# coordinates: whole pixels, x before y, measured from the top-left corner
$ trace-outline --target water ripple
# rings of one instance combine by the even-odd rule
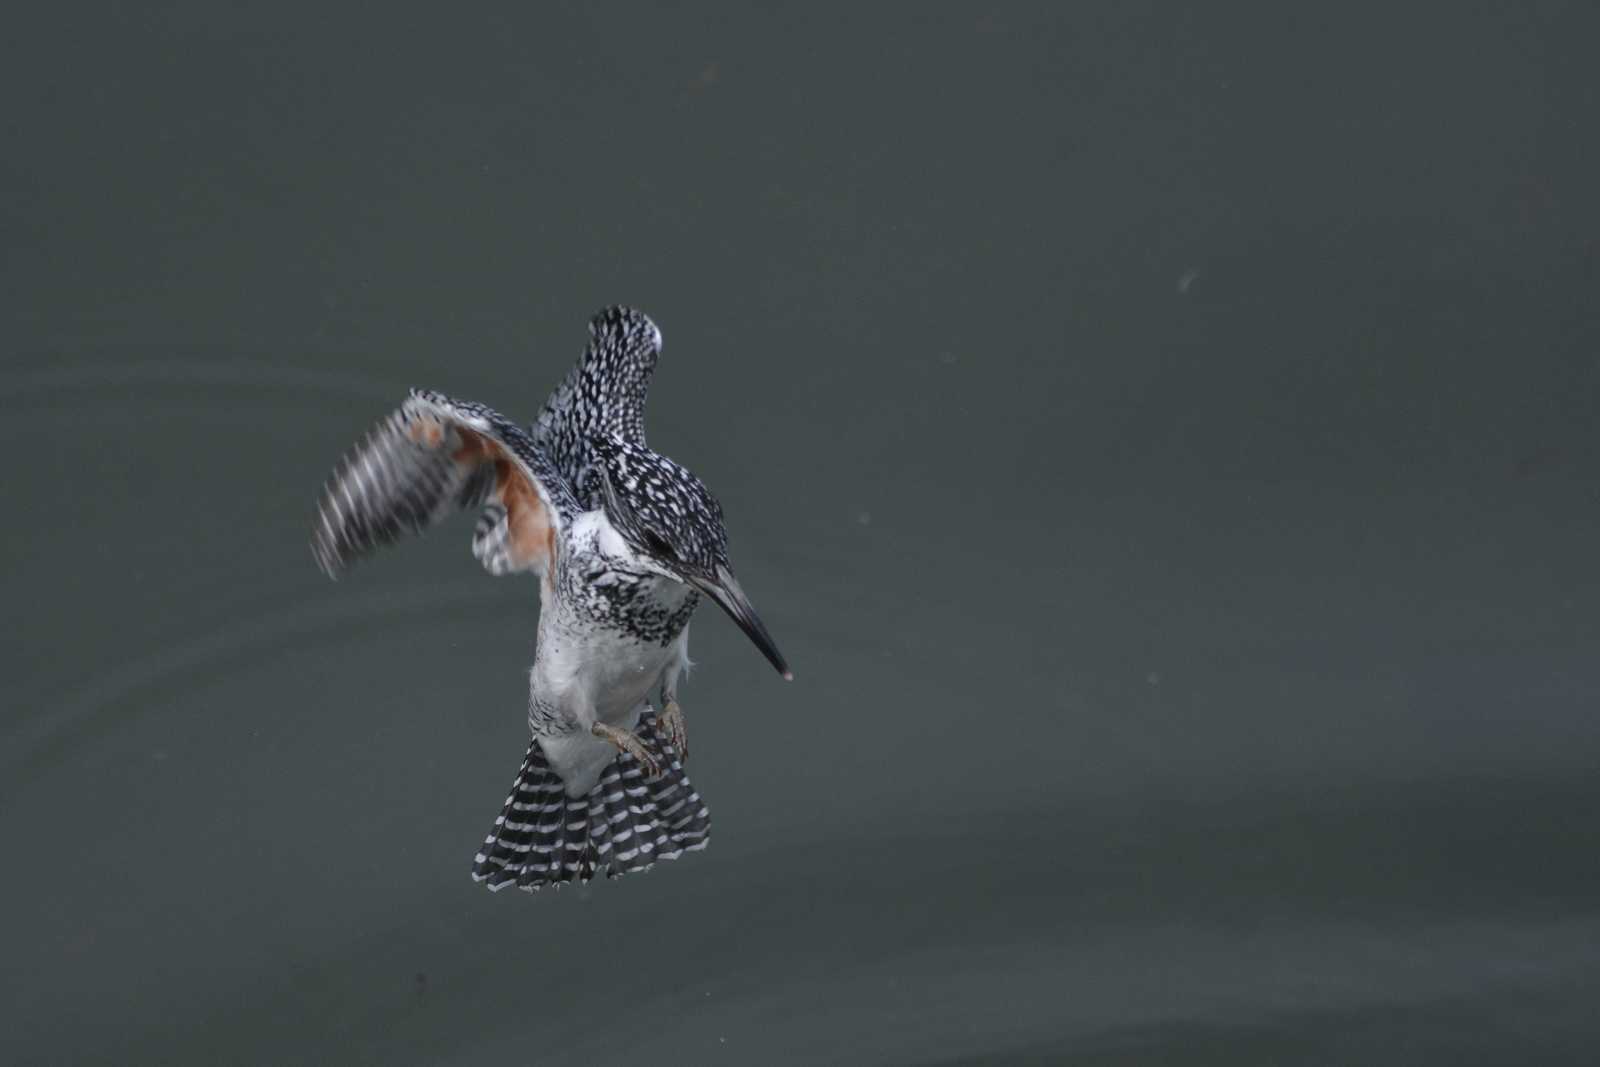
[[[225,661],[248,653],[254,657],[269,647],[291,652],[359,633],[376,623],[391,625],[400,617],[413,618],[470,607],[497,610],[506,606],[505,589],[461,582],[438,586],[375,590],[369,593],[340,596],[246,619],[216,628],[193,640],[128,661],[72,691],[51,713],[8,731],[3,739],[6,756],[0,776],[0,799],[8,799],[40,771],[63,762],[114,713],[123,725],[141,712],[132,698],[143,690],[191,678]]]

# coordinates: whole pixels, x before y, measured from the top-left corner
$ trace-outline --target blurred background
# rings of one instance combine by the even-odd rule
[[[1591,1063],[1600,1052],[1600,776],[1595,568],[1600,243],[1597,12],[1590,4],[1232,5],[501,5],[498,10],[294,3],[35,6],[0,43],[1,438],[7,450],[0,798],[6,966],[0,970],[0,1058],[10,1063],[218,1062]],[[467,870],[521,760],[537,598],[533,582],[488,577],[468,554],[469,518],[327,583],[306,549],[315,493],[339,453],[418,384],[531,417],[584,346],[589,314],[616,301],[648,310],[667,338],[650,410],[650,443],[695,470],[725,502],[738,571],[797,672],[790,686],[712,609],[694,625],[690,773],[714,813],[714,846],[639,877],[534,897],[483,892]]]

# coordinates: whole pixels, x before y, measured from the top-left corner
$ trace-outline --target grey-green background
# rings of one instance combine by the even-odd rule
[[[1591,4],[867,6],[189,5],[15,12],[0,48],[5,488],[0,1060],[15,1062],[1590,1063],[1600,1054],[1600,734],[1596,607],[1600,18]],[[786,686],[719,613],[695,624],[691,774],[714,811],[714,847],[636,878],[538,897],[483,892],[466,872],[522,755],[536,589],[478,569],[466,519],[328,584],[305,548],[315,491],[337,455],[415,383],[530,416],[582,347],[589,313],[613,301],[644,307],[667,336],[649,420],[652,444],[695,469],[725,501],[739,571],[797,671]]]

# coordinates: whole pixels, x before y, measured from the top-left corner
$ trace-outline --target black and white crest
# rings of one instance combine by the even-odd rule
[[[647,448],[612,437],[600,437],[590,442],[602,475],[603,505],[610,521],[636,548],[669,565],[678,574],[712,575],[719,564],[727,565],[727,541],[721,504],[695,475],[678,463]]]

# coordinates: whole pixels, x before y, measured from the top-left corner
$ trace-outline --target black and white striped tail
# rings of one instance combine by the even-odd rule
[[[531,745],[500,816],[475,859],[473,877],[495,891],[512,885],[531,891],[576,880],[586,883],[603,869],[609,878],[649,869],[655,862],[705,848],[709,841],[709,812],[684,774],[676,752],[657,734],[655,716],[646,712],[635,732],[653,751],[664,753],[666,768],[657,780],[646,781],[636,760],[621,752],[586,797],[568,798],[561,780],[549,767],[536,740]]]

